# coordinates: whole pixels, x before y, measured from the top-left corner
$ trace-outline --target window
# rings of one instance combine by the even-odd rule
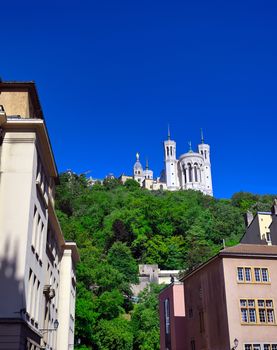
[[[268,282],[268,272],[267,268],[263,268],[261,269],[262,271],[262,281],[264,282]]]
[[[244,344],[244,350],[277,350],[277,344],[273,344],[267,343],[262,344],[256,343],[252,344],[246,343],[248,344]]]
[[[265,299],[260,299],[258,300],[259,318],[259,322],[261,323],[274,324],[275,322],[275,318],[273,306],[273,300],[269,299],[263,300]]]
[[[238,281],[244,281],[244,271],[242,267],[238,267],[237,270]]]
[[[194,174],[195,182],[198,182],[198,177],[197,170],[198,172],[197,168],[197,165],[194,165]]]
[[[195,350],[195,340],[191,340],[191,350]]]
[[[250,282],[251,280],[251,269],[249,268],[245,268],[245,281]]]
[[[165,348],[167,349],[171,349],[171,342],[170,325],[170,302],[168,298],[164,300],[164,313],[165,331]]]
[[[240,283],[268,283],[270,282],[269,277],[268,268],[254,267],[237,267],[237,281]]]
[[[251,299],[247,300],[248,299],[242,299],[240,300],[241,314],[241,321],[244,323],[256,323],[256,317],[255,300]]]
[[[164,302],[165,318],[165,333],[168,334],[170,333],[170,308],[169,299],[166,299]]]
[[[190,182],[192,182],[192,167],[190,163],[188,166],[189,181]]]
[[[275,324],[275,316],[273,304],[273,299],[260,299],[256,300],[252,299],[240,299],[241,322],[245,324],[245,323],[249,324],[253,323],[262,324]]]
[[[260,282],[261,280],[261,269],[259,268],[254,268],[255,280],[256,282]]]

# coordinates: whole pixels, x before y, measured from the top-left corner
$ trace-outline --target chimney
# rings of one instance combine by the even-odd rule
[[[249,226],[253,220],[253,215],[251,211],[247,211],[245,215],[244,214],[245,223],[246,227],[250,227]]]
[[[272,215],[277,215],[277,199],[274,199],[273,204],[271,208]]]

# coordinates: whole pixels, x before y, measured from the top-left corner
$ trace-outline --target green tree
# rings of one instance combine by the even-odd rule
[[[109,321],[101,319],[97,327],[96,338],[96,343],[99,350],[133,350],[133,336],[132,331],[130,326],[130,322],[122,317],[118,317],[113,319]]]
[[[115,242],[108,252],[107,259],[108,263],[119,271],[123,276],[124,280],[128,283],[138,283],[138,266],[135,259],[132,256],[130,248],[125,244],[121,242]]]
[[[134,350],[160,350],[159,320],[159,310],[158,295],[161,290],[164,286],[154,284],[150,284],[149,289],[147,288],[139,294],[139,302],[135,305],[134,310],[131,317],[131,324],[133,329],[134,339]]]

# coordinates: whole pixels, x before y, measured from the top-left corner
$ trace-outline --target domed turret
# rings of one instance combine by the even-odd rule
[[[149,179],[153,180],[153,171],[149,169],[148,158],[146,161],[146,168],[144,172],[145,179]]]
[[[141,185],[144,178],[144,173],[142,165],[140,162],[139,157],[139,153],[136,153],[136,161],[133,168],[133,173],[134,179],[140,183]]]

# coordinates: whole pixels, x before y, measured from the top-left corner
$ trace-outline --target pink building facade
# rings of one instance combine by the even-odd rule
[[[185,327],[185,315],[184,292],[184,288],[183,284],[179,282],[177,284],[176,282],[171,284],[163,290],[160,294],[159,298],[160,320],[160,327],[161,331],[160,342],[160,349],[163,350],[169,349],[183,350],[185,349],[183,340]]]
[[[184,290],[185,314],[182,331],[178,328],[178,332],[172,330],[170,347],[166,347],[165,336],[165,327],[161,324],[161,349],[208,350],[277,350],[277,331],[276,314],[277,292],[277,246],[271,246],[247,244],[240,244],[234,247],[224,249],[216,256],[192,271],[183,276]],[[164,299],[167,289],[161,292],[160,300]],[[168,295],[169,302],[175,304],[169,298],[174,298],[174,294]],[[160,309],[161,321],[164,316],[162,306]],[[180,339],[172,339],[173,335]],[[176,343],[181,347],[177,348]]]

